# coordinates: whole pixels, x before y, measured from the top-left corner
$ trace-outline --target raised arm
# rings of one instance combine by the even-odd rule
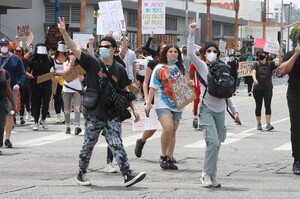
[[[191,23],[189,27],[189,34],[187,48],[187,53],[189,56],[191,60],[191,61],[195,66],[195,67],[199,73],[203,78],[205,81],[206,77],[204,77],[200,74],[207,74],[207,70],[206,63],[201,60],[195,55],[194,50],[194,37],[196,29],[196,23]]]
[[[64,17],[59,17],[59,19],[58,28],[61,33],[63,37],[65,42],[69,48],[73,53],[78,60],[80,60],[81,53],[82,51],[78,48],[77,47],[75,43],[71,38],[67,32],[66,30],[65,21]]]
[[[147,51],[153,58],[157,56],[158,55],[156,50],[154,50],[150,48],[150,44],[154,36],[155,35],[151,34],[148,39],[144,47],[143,46],[143,50]]]

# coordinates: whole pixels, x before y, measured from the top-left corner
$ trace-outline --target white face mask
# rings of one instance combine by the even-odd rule
[[[229,57],[229,61],[231,62],[234,61],[234,57]]]
[[[8,53],[8,47],[7,46],[3,46],[1,49],[1,53],[4,54]]]
[[[206,59],[210,62],[212,62],[216,61],[217,55],[216,53],[211,52],[206,55]]]

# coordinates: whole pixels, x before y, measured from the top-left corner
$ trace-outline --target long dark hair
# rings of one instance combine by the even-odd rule
[[[182,58],[180,49],[178,49],[180,48],[176,45],[169,44],[165,46],[162,51],[160,55],[160,63],[166,64],[168,63],[167,58],[167,56],[166,56],[169,49],[173,47],[174,48],[178,51],[178,62],[176,62],[176,64],[182,73],[184,73],[185,68],[184,67]]]
[[[55,50],[57,51],[55,51],[54,60],[56,60],[58,56],[59,55],[60,51]],[[63,41],[59,41],[58,44],[62,44],[66,45],[67,44]],[[64,56],[67,57],[67,52],[60,52],[63,53],[64,53]]]

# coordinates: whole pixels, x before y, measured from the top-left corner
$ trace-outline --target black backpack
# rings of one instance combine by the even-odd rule
[[[209,70],[207,78],[207,85],[206,83],[202,78],[201,76],[200,81],[206,88],[205,92],[203,96],[203,99],[207,91],[211,95],[218,98],[231,98],[235,91],[235,84],[234,77],[230,75],[230,71],[231,67],[229,65],[222,63],[213,62],[211,66],[208,68]]]

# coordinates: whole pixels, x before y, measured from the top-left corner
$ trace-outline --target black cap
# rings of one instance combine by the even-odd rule
[[[205,41],[205,46],[204,51],[205,51],[210,47],[212,46],[215,47],[218,52],[218,56],[220,56],[220,52],[218,47],[215,43],[211,41],[207,41],[206,43]]]
[[[107,41],[111,43],[113,47],[117,47],[117,45],[116,40],[112,37],[108,36],[103,38],[100,40],[100,44],[102,41]]]

